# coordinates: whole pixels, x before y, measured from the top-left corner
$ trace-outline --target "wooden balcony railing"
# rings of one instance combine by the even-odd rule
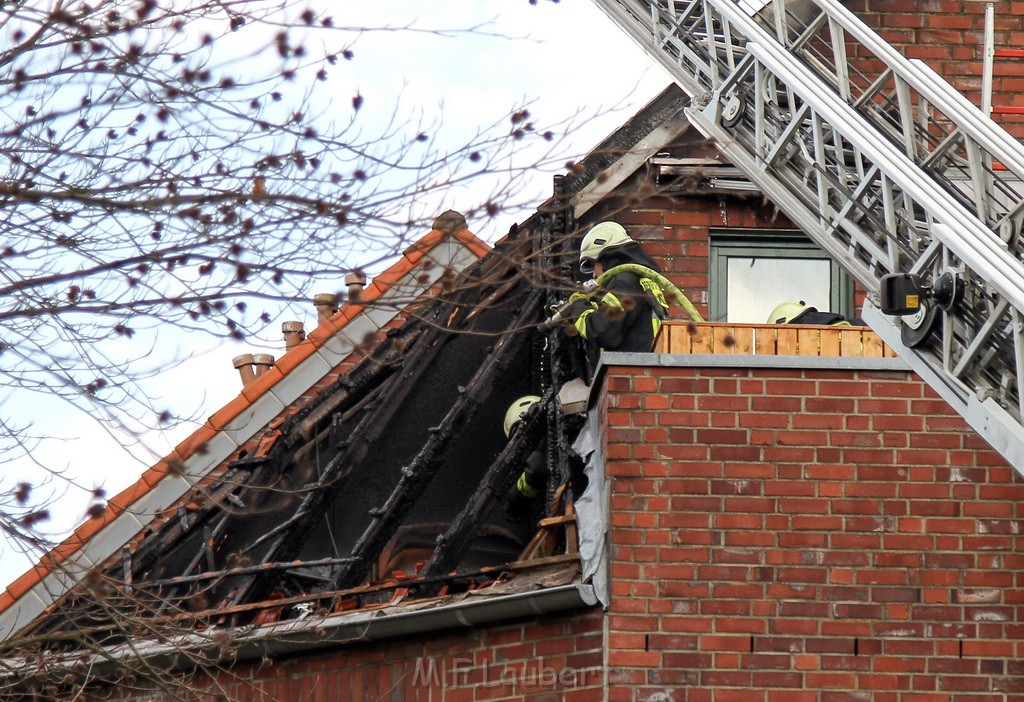
[[[708,354],[870,357],[896,357],[896,353],[889,347],[868,327],[853,326],[778,325],[713,323],[698,323],[670,320],[663,325],[655,346],[655,352],[675,354]]]

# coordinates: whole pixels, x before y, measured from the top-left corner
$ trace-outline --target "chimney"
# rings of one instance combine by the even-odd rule
[[[305,338],[305,333],[302,321],[286,321],[282,323],[282,331],[285,343],[285,347],[286,351],[300,344]]]
[[[344,281],[348,291],[348,298],[351,300],[358,300],[366,283],[366,277],[363,273],[356,271],[345,276]]]
[[[332,293],[323,293],[314,295],[313,301],[317,310],[318,318],[318,323],[322,323],[330,319],[337,311],[337,296]]]
[[[243,387],[251,383],[255,378],[255,371],[253,365],[255,357],[251,354],[244,354],[235,357],[233,360],[233,365],[239,372]]]
[[[252,357],[255,368],[255,377],[259,377],[271,369],[275,361],[274,356],[269,354],[255,354]]]

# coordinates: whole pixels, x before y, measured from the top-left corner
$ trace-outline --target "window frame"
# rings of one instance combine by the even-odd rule
[[[828,261],[830,266],[830,311],[837,312],[852,320],[855,316],[853,306],[855,284],[841,267],[804,234],[798,230],[755,230],[722,229],[709,231],[709,291],[708,300],[710,321],[725,320],[728,308],[728,261],[732,257],[755,258],[781,258],[823,260]]]

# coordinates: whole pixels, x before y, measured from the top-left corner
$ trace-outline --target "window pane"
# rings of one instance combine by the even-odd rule
[[[727,321],[735,323],[766,323],[769,314],[778,303],[789,300],[797,301],[801,300],[821,311],[830,311],[831,261],[821,259],[729,256],[727,267]]]

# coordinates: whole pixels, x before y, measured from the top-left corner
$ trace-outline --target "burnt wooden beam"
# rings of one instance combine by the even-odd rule
[[[400,408],[422,374],[447,341],[460,331],[459,323],[473,306],[469,292],[464,292],[438,307],[434,316],[434,326],[429,326],[412,349],[407,351],[396,370],[386,381],[389,387],[383,391],[376,405],[367,411],[342,446],[340,451],[330,460],[315,483],[304,488],[305,495],[295,514],[288,520],[286,528],[280,530],[263,556],[262,562],[285,561],[293,559],[307,539],[309,525],[323,514],[353,469],[365,456],[371,445],[379,440],[393,416]],[[239,589],[231,604],[236,604],[249,597],[260,597],[273,587],[269,573],[254,573],[248,582]]]
[[[215,519],[222,514],[222,506],[227,500],[227,495],[236,490],[245,488],[259,481],[264,467],[253,472],[230,470],[220,479],[221,483],[202,495],[207,507],[194,511],[189,511],[184,508],[184,500],[179,501],[173,515],[168,517],[165,522],[157,527],[131,552],[131,571],[136,578],[140,577],[151,568],[159,564],[161,558],[168,550],[178,547],[191,538],[199,538],[197,528]],[[118,571],[124,568],[124,553],[122,557],[106,571],[110,577],[118,577]],[[190,493],[188,500],[194,497],[194,493]]]
[[[526,454],[537,444],[546,426],[546,415],[555,410],[551,408],[554,392],[549,390],[542,400],[530,408],[508,443],[488,469],[475,492],[445,533],[438,537],[437,544],[429,560],[420,572],[421,576],[428,577],[448,573],[454,569],[468,550],[482,523],[487,519],[494,507],[503,497],[514,479],[514,472],[523,466]]]
[[[496,380],[503,375],[509,358],[525,344],[529,336],[525,330],[531,318],[536,316],[542,297],[538,290],[527,298],[519,315],[510,328],[501,336],[484,365],[480,367],[426,444],[410,465],[404,468],[400,480],[384,504],[375,510],[370,524],[354,545],[351,554],[353,561],[340,568],[335,580],[337,587],[352,586],[362,581],[372,563],[423,492],[440,467],[442,454],[448,447],[452,438],[475,414],[481,403],[487,399]]]
[[[323,514],[335,494],[344,486],[345,480],[353,468],[364,456],[370,445],[378,439],[392,416],[401,406],[419,374],[425,369],[442,344],[442,339],[436,339],[433,344],[422,344],[421,353],[415,353],[407,359],[410,367],[391,376],[387,382],[394,390],[380,405],[365,413],[339,453],[328,462],[318,480],[304,489],[305,495],[295,513],[285,522],[274,529],[271,543],[263,557],[263,562],[285,561],[293,559],[307,538],[309,525]],[[256,572],[238,592],[231,604],[237,604],[252,595],[262,597],[271,586],[266,580],[267,574]],[[249,551],[268,540],[265,534],[243,549]]]
[[[287,570],[311,567],[333,566],[351,560],[346,558],[324,558],[310,561],[296,561],[269,563],[262,563],[257,565],[228,568],[200,573],[193,575],[179,576],[150,581],[139,581],[135,583],[135,587],[141,589],[151,589],[170,586],[177,586],[261,572]]]
[[[546,222],[548,245],[545,250],[548,256],[545,263],[558,279],[571,279],[574,260],[569,246],[571,239],[570,234],[576,227],[568,197],[566,178],[558,174],[553,181],[552,211]],[[568,476],[568,453],[569,449],[566,424],[563,411],[548,412],[547,460],[549,473],[545,504],[551,504],[555,492]],[[557,393],[566,379],[564,358],[566,349],[571,349],[572,340],[566,338],[560,329],[553,329],[547,333],[547,365],[550,375],[546,380],[545,387],[550,386]]]

